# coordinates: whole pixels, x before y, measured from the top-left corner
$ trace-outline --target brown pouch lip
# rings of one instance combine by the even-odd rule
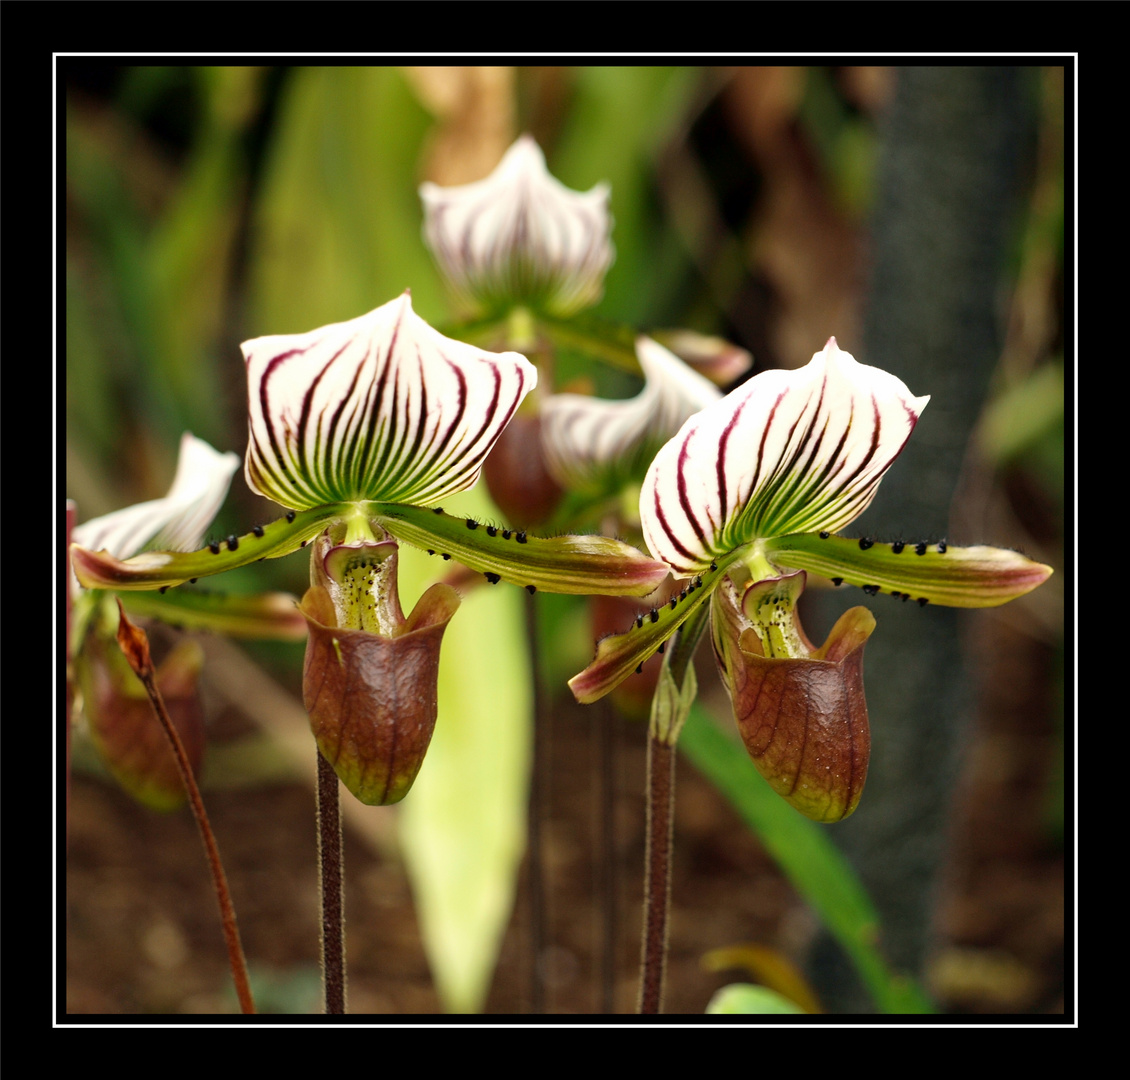
[[[758,639],[737,604],[733,589],[721,587],[714,596],[714,653],[730,695],[737,727],[758,771],[783,798],[808,818],[829,824],[849,816],[857,806],[866,780],[870,751],[869,722],[863,684],[863,648],[876,623],[867,608],[855,607],[840,617],[824,645],[806,657],[770,658],[762,656]],[[808,642],[798,624],[801,640]]]
[[[395,637],[337,627],[331,597],[322,586],[311,586],[300,605],[309,627],[303,682],[304,701],[319,749],[348,789],[361,801],[372,806],[398,802],[407,794],[422,764],[436,722],[439,651],[444,631],[459,604],[459,594],[448,585],[436,584],[426,591]]]

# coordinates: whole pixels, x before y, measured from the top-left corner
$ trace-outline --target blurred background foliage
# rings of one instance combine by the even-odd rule
[[[519,132],[533,133],[557,177],[575,190],[610,181],[616,255],[597,316],[642,328],[683,327],[728,338],[753,352],[756,370],[803,365],[830,335],[865,362],[880,362],[862,350],[883,117],[899,86],[896,69],[868,67],[628,68],[132,67],[69,59],[60,63],[66,158],[66,494],[78,503],[80,521],[165,492],[182,430],[241,454],[246,444],[245,387],[238,342],[261,334],[297,332],[359,315],[411,288],[415,311],[440,327],[451,317],[441,283],[421,238],[420,182],[464,183],[487,174]],[[531,720],[529,654],[518,592],[475,590],[445,638],[439,726],[419,782],[401,811],[369,810],[399,831],[441,1000],[453,1011],[475,1010],[484,999],[523,853]],[[1020,84],[1036,135],[1019,166],[1023,181],[995,297],[1003,345],[962,479],[988,511],[979,520],[1007,524],[1004,535],[951,535],[951,541],[1009,543],[1062,570],[1064,533],[1064,71],[1031,68]],[[743,767],[752,786],[760,780],[706,713],[729,714],[716,692],[704,691],[702,713],[687,732],[691,758],[735,803],[858,966],[879,1008],[910,1012],[926,1005],[885,969],[874,910],[827,836],[780,805],[785,838],[741,798]],[[1048,721],[1062,733],[1063,663],[1062,573],[1046,589],[1008,610],[1014,631],[1039,638],[1057,661],[1042,673]],[[540,633],[553,697],[592,653],[584,604],[553,598],[543,605]],[[306,588],[307,565],[295,556],[246,568],[216,584],[231,591]],[[240,533],[279,514],[237,478],[212,534]],[[253,646],[252,655],[289,691],[298,689],[301,646]],[[631,376],[567,356],[558,374],[584,376],[611,397],[635,393]],[[1047,835],[1063,836],[1062,760],[1046,781]],[[435,570],[426,560],[405,559],[401,589],[409,605]],[[502,519],[478,491],[460,509]],[[910,371],[898,371],[916,393],[934,392]]]

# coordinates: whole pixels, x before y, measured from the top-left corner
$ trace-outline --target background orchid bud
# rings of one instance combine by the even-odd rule
[[[715,657],[732,702],[735,719],[744,742],[759,772],[786,801],[812,820],[831,823],[849,816],[858,804],[866,778],[870,751],[870,737],[862,674],[863,646],[876,625],[868,609],[856,606],[840,617],[822,648],[812,650],[791,602],[803,587],[803,574],[749,585],[739,606],[735,587],[727,580],[716,591],[712,608]],[[775,608],[784,624],[777,635],[765,624],[755,627],[749,615]],[[791,640],[802,655],[773,655],[772,642]],[[781,588],[791,577],[796,586]]]
[[[425,212],[424,238],[455,298],[470,311],[487,312],[522,304],[558,317],[568,317],[597,302],[603,293],[603,278],[615,255],[610,239],[609,185],[601,182],[586,193],[571,191],[549,174],[542,150],[530,136],[524,135],[513,144],[494,171],[484,179],[466,185],[443,187],[426,181],[419,189]]]
[[[81,655],[76,658],[76,668],[83,695],[83,707],[92,740],[101,757],[121,786],[131,795],[152,809],[169,811],[177,809],[186,802],[185,787],[168,738],[154,712],[153,706],[142,684],[113,640],[91,633]],[[197,683],[203,663],[203,653],[197,642],[182,638],[156,669],[156,683],[179,735],[194,774],[199,774],[204,755],[205,731]]]
[[[401,612],[396,583],[396,543],[335,544],[328,532],[317,538],[312,555],[312,585],[299,605],[309,627],[303,677],[303,698],[319,750],[356,798],[371,806],[399,802],[412,786],[430,743],[436,722],[439,650],[445,628],[461,602],[458,593],[446,584],[435,584],[423,594],[407,620]]]

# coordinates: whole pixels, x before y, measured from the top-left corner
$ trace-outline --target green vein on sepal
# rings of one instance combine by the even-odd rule
[[[166,595],[156,591],[132,592],[121,598],[128,614],[154,618],[174,627],[191,630],[207,630],[233,637],[264,640],[304,641],[308,633],[306,621],[298,609],[296,597],[287,593],[276,592],[250,595],[235,595],[203,591],[188,587],[169,591]]]
[[[440,510],[385,503],[367,503],[363,508],[395,538],[439,556],[446,556],[484,574],[494,574],[506,582],[549,592],[583,595],[645,595],[655,589],[668,573],[667,565],[618,540],[596,535],[574,535],[541,538],[519,531],[478,523],[471,527],[466,519],[446,514]]]
[[[241,536],[218,541],[195,552],[145,552],[123,562],[103,552],[90,552],[75,545],[71,548],[72,564],[79,582],[87,588],[123,590],[146,590],[178,585],[186,581],[220,573],[265,559],[284,556],[296,550],[320,532],[329,522],[352,513],[352,505],[336,504],[295,512]]]
[[[974,608],[998,606],[1029,592],[1048,578],[1053,570],[1014,551],[986,546],[954,547],[943,543],[893,543],[858,540],[812,533],[799,533],[758,542],[761,552],[776,565],[809,571],[862,588],[871,593],[879,592],[945,606]]]

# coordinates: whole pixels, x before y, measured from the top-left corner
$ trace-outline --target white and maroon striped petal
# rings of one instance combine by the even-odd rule
[[[249,387],[249,442],[244,471],[252,489],[295,511],[335,503],[371,500],[427,505],[474,485],[487,454],[524,397],[536,384],[537,370],[519,353],[496,354],[444,337],[413,312],[408,293],[362,317],[302,334],[260,337],[243,343]]]
[[[174,481],[166,497],[137,504],[86,522],[73,530],[72,542],[92,551],[107,551],[116,558],[129,558],[151,544],[172,551],[187,551],[200,546],[206,531],[226,498],[231,479],[239,464],[239,457],[232,452],[221,453],[186,431],[182,436]]]
[[[753,540],[803,532],[838,531],[859,515],[871,501],[880,480],[908,439],[929,397],[914,397],[900,379],[879,369],[863,365],[837,347],[834,337],[802,370],[763,372],[686,422],[676,436],[660,450],[649,469],[641,493],[641,521],[649,549],[683,575],[701,571],[715,557]]]
[[[567,489],[592,494],[612,492],[634,477],[637,483],[655,453],[687,418],[722,397],[716,386],[655,341],[642,335],[637,341],[637,354],[647,382],[639,396],[626,400],[608,400],[572,393],[552,395],[543,402],[541,410],[541,434],[547,465],[555,480]]]
[[[424,238],[456,297],[469,308],[484,311],[525,303],[555,316],[566,317],[596,302],[602,294],[604,274],[613,260],[608,184],[599,184],[586,193],[571,191],[549,174],[541,148],[526,134],[509,149],[494,172],[481,181],[448,188],[425,182],[419,189],[425,212]]]

